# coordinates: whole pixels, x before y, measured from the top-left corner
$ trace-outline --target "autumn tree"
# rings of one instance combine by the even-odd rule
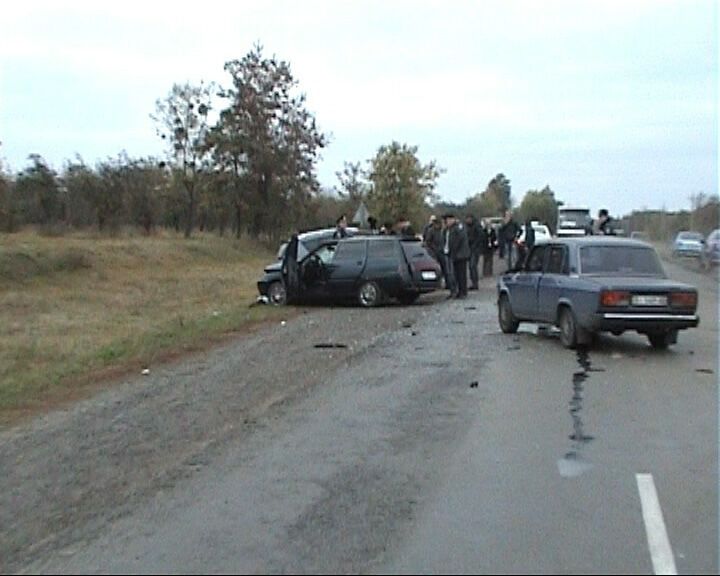
[[[239,222],[242,217],[241,210],[250,211],[250,229],[255,236],[269,232],[278,234],[277,224],[300,216],[297,211],[306,209],[309,197],[319,188],[315,174],[315,165],[320,149],[326,145],[326,136],[319,131],[314,117],[306,108],[306,96],[297,92],[298,85],[287,62],[264,56],[262,46],[256,45],[244,58],[225,63],[225,69],[232,77],[232,87],[222,93],[229,105],[221,111],[219,121],[213,132],[212,139],[213,149],[222,171],[229,173],[236,212],[235,220]]]
[[[156,102],[156,113],[150,117],[157,123],[158,134],[167,144],[167,157],[169,165],[182,185],[184,193],[185,216],[184,231],[185,237],[189,237],[193,230],[199,200],[200,180],[209,170],[209,149],[207,138],[210,128],[208,117],[211,109],[213,86],[203,84],[199,86],[175,84],[167,97]]]
[[[541,191],[531,190],[526,193],[517,211],[519,219],[524,221],[529,218],[533,220],[537,220],[547,225],[552,231],[556,230],[557,224],[557,214],[558,202],[556,201],[554,193],[549,186],[545,186]]]
[[[382,222],[393,221],[400,216],[407,218],[418,226],[423,219],[426,204],[435,201],[434,189],[441,170],[434,161],[422,165],[417,156],[417,147],[399,143],[394,141],[389,145],[381,146],[375,156],[370,162],[369,180],[372,184],[367,196],[370,211]]]

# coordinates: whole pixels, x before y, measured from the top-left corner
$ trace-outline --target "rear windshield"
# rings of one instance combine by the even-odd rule
[[[665,275],[658,257],[654,249],[647,247],[621,246],[588,246],[580,248],[580,259],[582,274],[633,276],[657,276],[664,277]]]
[[[567,210],[559,213],[559,226],[564,227],[584,227],[589,223],[590,219],[589,212],[586,210]]]
[[[404,252],[408,261],[417,258],[431,258],[427,252],[420,242],[402,242],[401,244]]]
[[[691,232],[681,232],[678,237],[683,240],[702,240],[703,236],[699,233]]]

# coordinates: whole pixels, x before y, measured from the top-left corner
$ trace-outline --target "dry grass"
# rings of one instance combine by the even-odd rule
[[[284,311],[268,307],[250,307],[257,295],[255,284],[265,264],[272,260],[274,254],[250,241],[198,236],[189,240],[167,234],[148,238],[127,236],[108,238],[80,234],[51,238],[27,231],[19,234],[0,236],[0,415],[27,410],[52,400],[75,395],[80,382],[93,380],[91,375],[125,367],[138,367],[183,350],[201,348],[215,339],[265,319],[278,317]]]

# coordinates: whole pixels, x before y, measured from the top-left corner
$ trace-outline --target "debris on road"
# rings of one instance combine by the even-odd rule
[[[318,344],[314,344],[314,348],[321,349],[330,349],[334,348],[343,349],[347,349],[348,345],[341,343],[316,343]]]

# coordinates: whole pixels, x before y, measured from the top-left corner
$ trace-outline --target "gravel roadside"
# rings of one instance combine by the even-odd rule
[[[444,294],[425,296],[417,305],[408,307],[390,306],[372,310],[352,308],[310,309],[298,317],[228,343],[207,353],[152,370],[150,375],[124,380],[110,390],[63,410],[53,412],[0,434],[0,573],[14,572],[31,560],[91,538],[102,526],[128,514],[155,493],[167,490],[207,465],[230,444],[238,444],[260,425],[282,413],[283,409],[333,377],[338,372],[369,351],[379,337],[393,331],[408,330],[431,311]]]

